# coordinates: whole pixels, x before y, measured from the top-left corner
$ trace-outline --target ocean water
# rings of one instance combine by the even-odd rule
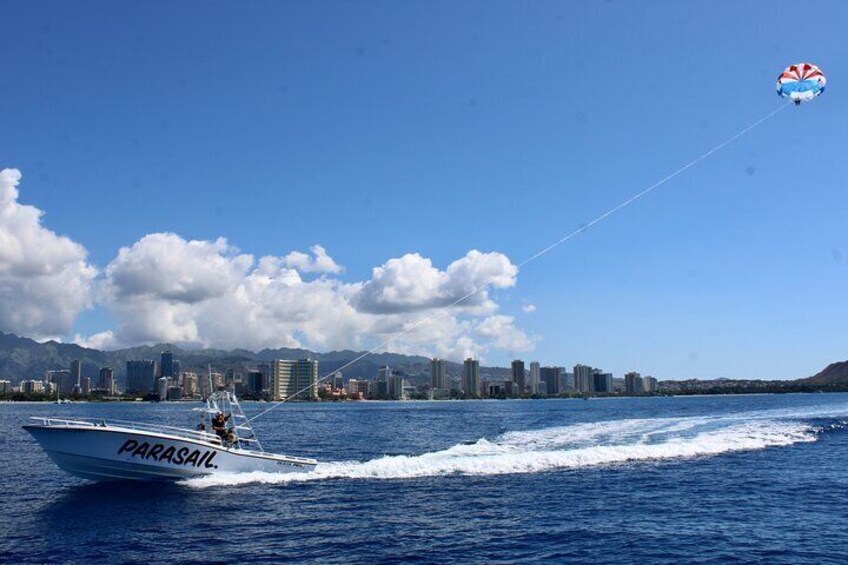
[[[0,404],[0,469],[4,494],[0,498],[0,563],[174,562],[401,563],[848,563],[848,394],[793,395],[572,400],[313,404],[286,404],[255,423],[266,450],[316,458],[322,462],[313,473],[298,475],[246,474],[195,479],[176,484],[90,483],[63,474],[20,427],[31,416],[103,417],[192,426],[195,420],[187,404]],[[246,403],[246,411],[256,413],[268,405]]]

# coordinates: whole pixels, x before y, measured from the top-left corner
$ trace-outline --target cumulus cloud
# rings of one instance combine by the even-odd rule
[[[0,170],[0,330],[42,338],[67,334],[81,311],[91,306],[91,287],[98,270],[88,262],[86,248],[66,237],[60,236],[42,225],[42,211],[35,207],[18,203],[21,174],[17,169]]]
[[[175,234],[150,234],[129,247],[122,248],[106,269],[100,296],[118,322],[115,329],[77,340],[84,344],[108,348],[163,341],[189,345],[251,348],[304,347],[316,350],[371,348],[386,340],[385,350],[414,354],[437,355],[447,358],[481,357],[493,347],[518,351],[533,347],[533,340],[513,324],[512,318],[493,315],[498,308],[488,289],[514,286],[518,269],[503,254],[472,251],[443,271],[416,253],[393,259],[374,270],[371,279],[350,284],[326,275],[314,280],[302,279],[301,272],[326,272],[338,267],[321,246],[314,246],[308,261],[289,255],[256,257],[241,253],[222,238],[214,241],[188,241]],[[442,308],[477,287],[482,290],[465,304]]]
[[[205,241],[186,241],[174,233],[157,233],[145,236],[131,247],[121,248],[116,259],[109,264],[106,270],[106,280],[116,298],[132,300],[147,295],[167,302],[192,304],[220,294],[227,290],[230,279],[244,277],[254,260],[250,255],[239,255],[236,249],[229,246],[224,238],[220,238],[213,242]]]
[[[476,333],[498,349],[517,352],[522,351],[529,351],[533,349],[534,345],[534,340],[529,337],[521,330],[515,326],[513,317],[502,315],[494,315],[486,318],[479,323],[476,328]]]
[[[522,310],[526,313],[531,313],[536,311],[536,306],[532,304],[527,304],[522,307]]]
[[[356,307],[364,312],[383,313],[410,312],[451,306],[460,299],[465,298],[457,308],[472,309],[482,313],[492,313],[498,306],[490,299],[488,288],[507,288],[515,285],[518,269],[505,255],[498,253],[482,253],[473,249],[464,257],[450,264],[444,272],[433,266],[431,260],[415,253],[392,259],[381,266],[373,269],[372,279],[360,285],[353,297]]]
[[[285,263],[288,267],[297,269],[302,272],[330,273],[335,274],[342,272],[344,268],[339,265],[330,257],[322,246],[318,245],[314,245],[310,249],[313,255],[312,257],[302,252],[294,251],[288,254],[285,258]]]

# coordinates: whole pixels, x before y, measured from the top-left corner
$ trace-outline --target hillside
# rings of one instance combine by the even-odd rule
[[[110,361],[107,354],[97,350],[84,348],[74,344],[64,344],[53,341],[39,343],[30,339],[0,332],[0,379],[11,380],[14,384],[23,379],[33,378],[39,380],[43,378],[45,371],[56,369],[68,369],[72,359],[82,360],[83,374],[87,376],[95,376],[101,367],[110,365]]]
[[[800,379],[799,382],[806,384],[828,388],[848,388],[848,361],[842,361],[833,363],[829,365],[824,369],[815,375],[805,379]]]
[[[68,369],[71,361],[77,359],[82,360],[82,374],[95,380],[101,367],[112,367],[120,385],[124,384],[127,360],[149,359],[158,360],[162,351],[170,349],[181,364],[181,369],[204,373],[210,365],[213,371],[224,371],[231,368],[241,372],[262,362],[277,359],[313,358],[319,361],[319,372],[323,375],[336,370],[364,353],[348,350],[320,353],[302,349],[278,348],[256,352],[240,349],[230,351],[214,349],[187,350],[168,344],[136,347],[113,351],[102,351],[84,348],[74,344],[64,344],[53,341],[39,343],[34,340],[0,332],[0,379],[9,380],[16,384],[25,379],[41,380],[47,370]],[[400,371],[414,381],[426,378],[429,372],[429,359],[421,356],[413,356],[391,353],[374,353],[344,369],[345,378],[373,378],[381,365],[389,365],[392,369]],[[449,374],[458,376],[461,364],[448,362],[447,369]],[[489,374],[500,374],[507,369],[489,368]]]

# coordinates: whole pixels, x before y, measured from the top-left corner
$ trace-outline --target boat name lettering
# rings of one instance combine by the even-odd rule
[[[219,467],[212,462],[216,455],[216,451],[195,449],[184,447],[177,448],[160,443],[141,442],[135,439],[129,439],[117,450],[119,455],[125,453],[132,457],[147,460],[154,460],[160,462],[167,462],[178,465],[211,468]]]

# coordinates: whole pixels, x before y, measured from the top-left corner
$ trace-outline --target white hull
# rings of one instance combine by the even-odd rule
[[[300,472],[312,470],[318,462],[314,460],[226,447],[207,441],[192,439],[166,433],[133,429],[112,425],[93,426],[89,424],[69,422],[65,425],[47,424],[35,424],[23,426],[38,442],[53,461],[66,472],[90,480],[175,480],[218,473],[273,472]]]

